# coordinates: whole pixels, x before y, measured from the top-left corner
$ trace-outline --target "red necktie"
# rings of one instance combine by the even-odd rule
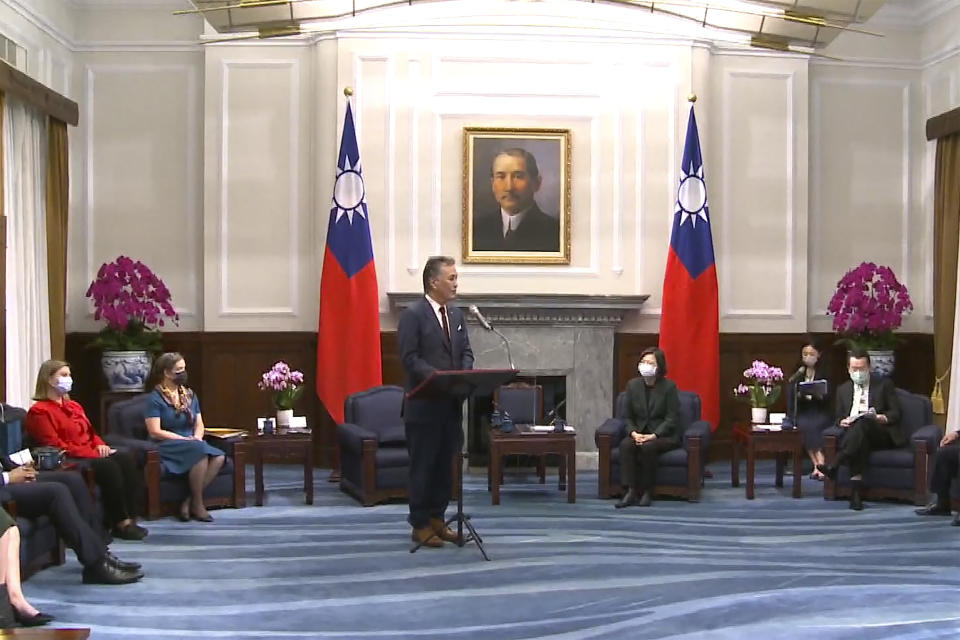
[[[449,328],[445,306],[440,306],[439,308],[441,319],[442,327],[445,339],[449,344],[450,340],[450,335]]]

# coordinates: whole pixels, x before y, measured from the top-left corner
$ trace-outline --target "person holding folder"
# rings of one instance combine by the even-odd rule
[[[428,547],[443,547],[444,541],[455,542],[458,535],[445,525],[445,512],[452,495],[452,462],[462,443],[462,398],[451,395],[434,395],[427,397],[409,398],[404,401],[403,414],[410,464],[408,521],[412,527],[412,540]],[[406,374],[405,388],[408,393],[438,370],[472,370],[474,359],[464,317],[460,309],[450,304],[457,296],[458,278],[455,259],[445,256],[435,256],[427,259],[422,277],[425,296],[407,308],[400,316],[397,333],[399,355]]]
[[[863,350],[853,350],[848,353],[848,371],[851,378],[837,389],[836,408],[837,425],[844,430],[836,460],[831,464],[816,467],[831,480],[836,479],[838,467],[845,464],[849,466],[851,487],[850,508],[858,511],[863,509],[861,493],[862,478],[870,453],[875,450],[902,447],[906,442],[900,428],[900,409],[894,384],[889,378],[870,375],[870,356]]]

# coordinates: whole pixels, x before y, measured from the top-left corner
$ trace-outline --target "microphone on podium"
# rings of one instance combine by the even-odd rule
[[[479,322],[484,329],[491,332],[493,328],[476,305],[470,305],[469,310],[470,314]]]
[[[788,384],[791,384],[797,381],[805,375],[806,370],[806,366],[802,366],[788,379]]]
[[[509,342],[503,334],[492,326],[476,305],[470,305],[468,309],[470,313],[481,325],[486,330],[495,333],[503,342],[506,348],[507,355],[510,368],[514,370],[517,368],[514,363],[512,357]]]

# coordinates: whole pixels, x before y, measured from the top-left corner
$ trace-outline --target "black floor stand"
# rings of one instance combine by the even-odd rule
[[[462,547],[471,542],[475,543],[485,560],[490,561],[483,545],[483,540],[472,523],[469,515],[463,512],[463,454],[458,456],[457,476],[458,480],[458,490],[457,511],[453,516],[447,519],[444,526],[449,526],[456,521],[458,540],[455,544]],[[423,546],[425,542],[418,542],[410,549],[410,553],[414,553]],[[464,528],[469,534],[464,536]]]

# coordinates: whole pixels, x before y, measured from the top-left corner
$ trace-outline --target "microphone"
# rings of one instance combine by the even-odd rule
[[[788,379],[788,384],[791,384],[800,380],[801,377],[805,375],[806,371],[806,366],[802,366]]]
[[[491,332],[493,328],[476,305],[470,305],[468,309],[470,313],[481,325],[484,329]]]
[[[494,332],[503,342],[505,346],[510,369],[517,370],[512,358],[509,342],[504,335],[490,324],[476,305],[470,305],[468,308],[469,313],[478,321],[485,330]]]
[[[557,417],[558,417],[558,411],[566,404],[566,398],[558,404],[548,413],[544,422],[547,424],[551,424],[551,421]]]

